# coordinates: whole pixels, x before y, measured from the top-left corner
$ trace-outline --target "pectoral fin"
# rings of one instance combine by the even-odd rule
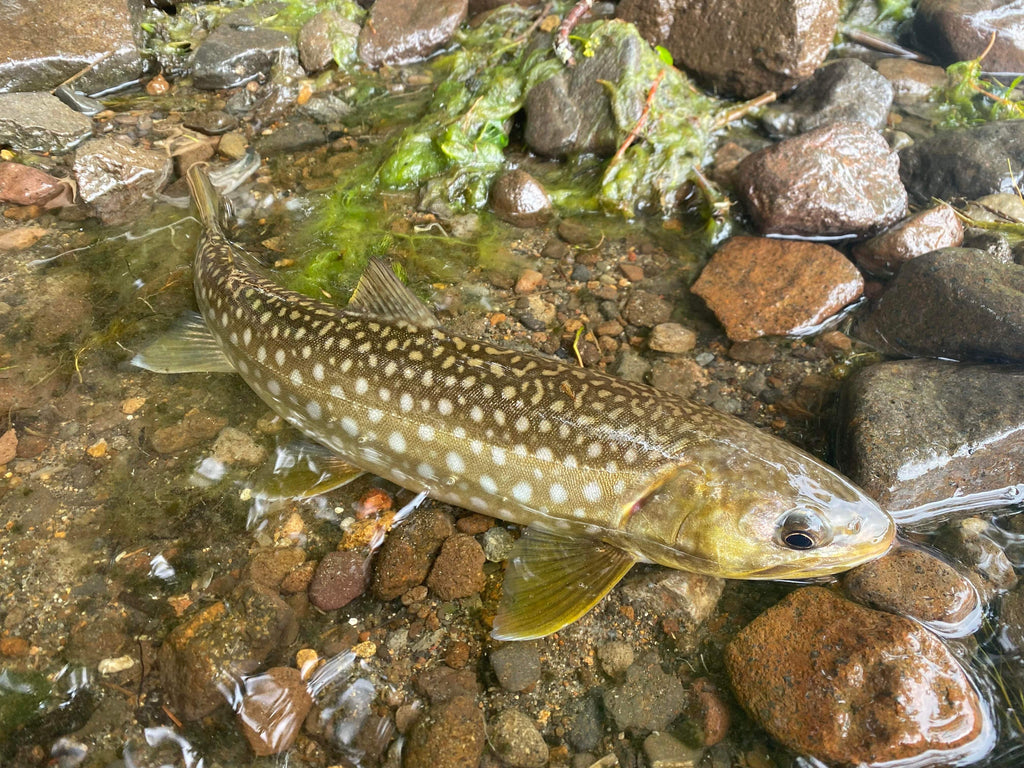
[[[523,640],[537,638],[553,633],[581,617],[606,595],[623,577],[637,560],[633,556],[615,547],[593,540],[564,537],[530,528],[526,530],[515,546],[503,585],[503,601],[493,624],[492,636],[501,640]]]
[[[276,447],[274,455],[252,479],[253,493],[269,500],[309,498],[325,493],[347,484],[363,474],[363,470],[350,464],[344,459],[320,444],[307,441],[297,441]]]
[[[214,372],[235,372],[234,368],[198,313],[189,313],[178,321],[172,329],[152,342],[131,360],[132,365],[159,373]]]

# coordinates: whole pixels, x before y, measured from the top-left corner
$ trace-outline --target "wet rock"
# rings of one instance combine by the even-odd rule
[[[28,226],[0,232],[0,251],[5,251],[9,250],[14,251],[27,249],[34,244],[41,238],[47,234],[48,230],[44,227],[32,226]]]
[[[145,67],[135,39],[138,21],[133,15],[138,9],[130,0],[98,0],[94,2],[69,4],[60,0],[6,3],[0,18],[0,38],[4,43],[0,50],[0,91],[49,91],[88,67],[88,71],[75,81],[75,87],[90,94],[131,82],[141,76]]]
[[[947,81],[945,70],[941,67],[925,64],[907,59],[895,57],[888,57],[880,60],[875,64],[877,71],[889,81],[893,90],[895,102],[899,104],[913,104],[929,99],[935,88],[944,86]]]
[[[200,43],[195,52],[192,65],[193,84],[198,88],[212,90],[233,88],[254,79],[269,76],[273,66],[283,60],[293,60],[297,68],[297,51],[291,36],[283,31],[257,26],[282,8],[281,3],[265,2],[234,11],[225,16],[217,27]]]
[[[424,582],[429,573],[432,562],[443,542],[453,533],[454,527],[450,518],[439,510],[429,509],[415,513],[408,521],[389,532],[375,560],[373,571],[372,588],[375,597],[382,600],[391,600],[397,598],[409,589]]]
[[[658,389],[684,397],[692,397],[698,388],[705,386],[711,382],[708,375],[704,369],[694,360],[689,358],[669,359],[657,360],[651,365],[650,374],[650,384]]]
[[[886,78],[858,59],[846,58],[832,61],[819,68],[810,79],[802,83],[780,103],[767,108],[761,120],[776,136],[791,136],[809,131],[838,120],[864,123],[876,129],[884,127],[893,99],[893,88]]]
[[[972,199],[999,192],[1014,194],[1014,184],[1024,183],[1024,168],[1014,163],[1012,173],[1006,161],[1007,157],[1018,157],[1024,154],[1024,120],[1000,120],[961,130],[941,131],[930,137],[920,140],[900,152],[900,175],[913,201],[926,205],[933,197],[947,200],[957,197]]]
[[[104,659],[116,657],[126,652],[129,639],[126,633],[126,618],[122,610],[108,606],[91,614],[88,621],[75,624],[70,633],[66,652],[69,661],[73,663],[94,666]],[[104,583],[102,593],[106,592]]]
[[[511,533],[505,527],[497,526],[491,528],[482,535],[482,547],[488,562],[502,562],[508,559],[514,546],[515,540]]]
[[[991,536],[992,531],[990,523],[978,517],[947,523],[939,533],[934,542],[935,546],[968,568],[967,574],[983,602],[988,603],[1001,593],[1012,589],[1018,584],[1018,578],[1011,563],[1002,548]]]
[[[532,719],[519,709],[511,708],[501,711],[489,729],[489,742],[493,750],[504,763],[515,768],[541,768],[548,763],[549,749],[541,734],[534,724]]]
[[[483,715],[471,697],[459,696],[446,703],[431,706],[424,716],[413,725],[403,752],[402,768],[464,768],[478,765],[486,744],[486,733]]]
[[[985,71],[1013,73],[1024,72],[1024,11],[1018,3],[1003,0],[921,0],[914,17],[913,30],[918,43],[945,65],[977,58],[988,49],[984,61]]]
[[[364,593],[368,585],[369,570],[366,556],[356,551],[328,552],[318,564],[308,591],[310,602],[321,611],[331,611],[339,609]]]
[[[186,413],[178,424],[158,429],[153,432],[151,439],[151,446],[159,453],[175,453],[202,443],[213,438],[226,424],[226,419],[206,413],[197,409],[193,409]]]
[[[311,149],[327,143],[327,135],[323,128],[315,124],[301,120],[286,123],[278,127],[271,133],[258,139],[255,143],[255,148],[258,153],[267,157]]]
[[[567,736],[569,743],[578,751],[585,751],[594,749],[599,742],[603,733],[603,728],[600,695],[600,691],[596,689],[584,697],[576,700],[570,711],[571,718]]]
[[[900,161],[879,133],[863,123],[838,121],[750,154],[737,167],[737,193],[760,232],[811,236],[869,234],[898,222],[907,211],[907,193],[900,180]]]
[[[480,693],[480,687],[475,670],[469,669],[456,669],[446,666],[436,666],[421,672],[416,679],[416,689],[425,696],[433,704],[437,704],[447,702],[457,697],[466,697],[471,699]]]
[[[1019,483],[1024,472],[1024,371],[998,366],[964,366],[942,361],[906,360],[877,364],[861,370],[849,380],[844,399],[840,464],[846,473],[885,509],[900,510],[946,499],[994,490]]]
[[[261,464],[266,458],[266,450],[248,434],[234,427],[225,427],[218,435],[214,443],[212,451],[215,459],[225,464],[233,465],[238,464],[252,466]]]
[[[249,563],[246,569],[246,575],[252,582],[270,589],[277,590],[286,576],[305,561],[306,554],[300,547],[280,547],[258,552]]]
[[[491,190],[491,203],[493,212],[502,220],[520,227],[532,227],[540,225],[551,215],[551,200],[543,187],[532,175],[520,169],[516,169],[503,174],[496,179]]]
[[[244,691],[236,711],[242,732],[256,756],[274,755],[286,751],[294,742],[313,703],[299,670],[288,667],[274,667],[261,674],[244,678]]]
[[[429,0],[381,0],[373,5],[368,20],[360,33],[358,53],[361,60],[370,67],[385,65],[395,66],[421,60],[447,43],[467,16],[468,0],[442,0],[436,3]]]
[[[881,348],[896,354],[941,357],[963,361],[986,362],[1024,362],[1024,266],[1006,263],[984,252],[963,248],[947,248],[917,257],[902,266],[891,286],[859,328],[864,337]]]
[[[630,603],[643,607],[655,616],[672,618],[693,629],[704,622],[715,610],[724,588],[724,581],[716,577],[682,571],[660,569],[656,572],[628,575],[621,589],[623,595]]]
[[[747,341],[762,336],[807,333],[863,294],[863,279],[858,270],[838,251],[824,244],[741,236],[726,241],[712,257],[691,290],[703,299],[725,328],[727,335],[734,341]]]
[[[342,121],[352,113],[353,105],[337,94],[327,93],[314,94],[309,101],[299,107],[299,112],[319,124],[328,126],[328,133],[332,130],[331,125]]]
[[[668,321],[672,312],[672,306],[665,298],[652,292],[639,289],[635,289],[630,292],[629,298],[622,311],[622,315],[629,323],[641,327],[653,327]]]
[[[1009,650],[1014,650],[1019,653],[1024,651],[1024,586],[1019,585],[1012,590],[1003,595],[1000,601],[1000,608],[999,612],[1000,624],[1004,632],[1004,641],[1009,646]]]
[[[467,597],[482,591],[485,581],[485,576],[482,568],[486,560],[483,549],[473,536],[461,533],[456,533],[445,540],[428,576],[427,585],[441,600],[450,600]]]
[[[45,152],[60,154],[70,151],[92,134],[93,123],[91,119],[71,109],[49,93],[32,92],[28,93],[0,93],[0,145],[7,145],[19,152]]]
[[[630,348],[625,348],[620,353],[615,364],[615,372],[617,376],[626,380],[640,383],[644,382],[651,369],[651,364],[637,352]]]
[[[527,690],[541,679],[541,659],[538,645],[533,642],[515,642],[502,645],[490,652],[490,662],[499,683],[504,690],[516,692]]]
[[[925,550],[914,547],[898,547],[882,557],[854,569],[843,575],[842,586],[852,598],[871,607],[919,620],[935,629],[962,627],[955,635],[972,634],[981,618],[978,608],[978,597],[971,583],[954,568],[943,560]],[[964,625],[973,615],[975,619],[968,627]]]
[[[984,714],[975,691],[953,656],[935,636],[909,619],[869,609],[839,598],[825,588],[810,587],[797,590],[742,630],[726,649],[726,665],[734,692],[742,705],[776,740],[796,752],[837,764],[875,763],[912,758],[932,749],[942,752],[958,749],[976,740],[984,728]]]
[[[521,298],[516,305],[516,317],[527,328],[534,331],[544,331],[555,322],[557,315],[556,307],[537,294]]]
[[[238,119],[222,110],[196,110],[183,115],[182,121],[184,126],[210,136],[221,135],[233,130],[238,126]]]
[[[5,465],[11,461],[17,456],[18,442],[18,438],[15,429],[9,428],[0,435],[0,465]]]
[[[277,595],[262,587],[250,586],[227,602],[218,602],[203,609],[175,627],[164,640],[158,655],[162,685],[169,707],[181,718],[191,720],[207,716],[226,700],[221,685],[232,689],[238,677],[253,672],[278,645],[293,617],[291,608]]]
[[[632,646],[622,641],[613,641],[600,646],[597,650],[598,658],[604,671],[609,677],[616,678],[626,673],[634,660],[634,652]]]
[[[298,37],[298,46],[301,65],[309,72],[314,73],[327,68],[332,62],[341,65],[355,61],[359,35],[361,28],[356,22],[345,18],[335,10],[330,8],[316,14],[301,27]]]
[[[742,362],[746,362],[761,365],[769,362],[774,358],[775,350],[771,343],[763,339],[754,339],[749,341],[733,343],[730,347],[728,353],[730,358]]]
[[[122,224],[138,217],[141,204],[161,190],[167,181],[172,169],[172,162],[164,152],[124,144],[113,137],[106,137],[89,140],[76,150],[73,168],[81,198],[90,205],[98,217],[107,225]]]
[[[715,685],[708,680],[702,678],[695,681],[688,693],[687,702],[684,709],[684,714],[696,727],[704,746],[712,746],[722,741],[728,732],[731,720],[728,706],[722,694]]]
[[[0,201],[24,206],[33,205],[41,205],[60,194],[67,186],[60,180],[36,168],[12,162],[0,162]]]
[[[938,249],[961,246],[964,236],[963,225],[951,206],[943,204],[922,211],[906,219],[884,233],[854,247],[852,254],[857,266],[869,273],[882,276],[892,276],[903,263],[913,258]]]
[[[662,45],[670,52],[677,66],[692,72],[717,91],[727,91],[744,98],[752,98],[768,91],[785,92],[812,75],[825,58],[833,40],[839,15],[839,4],[833,0],[775,0],[754,4],[726,4],[718,6],[711,13],[704,5],[686,0],[623,0],[617,10],[618,17],[636,24],[644,38],[654,45]]]
[[[606,712],[614,721],[619,730],[631,730],[637,732],[661,731],[682,711],[686,693],[677,677],[664,673],[656,657],[649,655],[628,669],[624,682],[605,691],[603,699]]]
[[[244,156],[248,149],[248,142],[244,135],[238,132],[232,131],[223,136],[218,145],[218,153],[231,160],[237,160]]]
[[[677,354],[689,352],[696,346],[697,336],[695,331],[675,323],[663,323],[653,327],[648,342],[649,348],[654,351]]]
[[[690,748],[668,733],[653,733],[644,740],[643,747],[649,765],[653,768],[691,768],[700,764],[703,756],[703,751]]]

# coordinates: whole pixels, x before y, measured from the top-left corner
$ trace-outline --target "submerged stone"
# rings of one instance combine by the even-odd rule
[[[373,563],[372,590],[375,596],[382,600],[391,600],[401,595],[409,589],[423,583],[427,577],[434,559],[442,544],[454,532],[454,526],[449,516],[437,510],[430,509],[418,512],[402,525],[397,527],[389,533]]]
[[[606,712],[614,721],[618,729],[639,732],[661,731],[680,714],[685,702],[685,692],[678,678],[663,671],[656,656],[650,655],[628,668],[625,681],[606,690],[603,698]]]
[[[260,674],[244,678],[244,691],[237,705],[237,716],[243,734],[256,756],[264,756],[278,754],[289,749],[298,735],[313,703],[299,670],[289,667],[274,667]]]
[[[849,380],[844,400],[840,463],[845,472],[885,509],[902,510],[937,501],[1005,488],[1024,479],[1024,370],[1001,366],[967,366],[935,360],[905,360],[878,364],[862,369]]]
[[[531,227],[541,225],[551,214],[551,200],[543,186],[530,174],[520,169],[516,169],[503,174],[496,179],[491,190],[491,203],[495,215],[507,222],[520,227]]]
[[[103,222],[108,225],[124,223],[139,217],[139,206],[161,190],[169,178],[173,164],[165,152],[125,144],[110,135],[85,142],[76,152],[73,169],[82,200],[88,203]]]
[[[297,67],[297,51],[292,36],[282,31],[258,26],[282,8],[280,3],[263,3],[234,11],[223,18],[218,26],[199,45],[195,52],[192,65],[193,84],[199,88],[212,90],[236,87],[256,78],[269,76],[273,66],[283,59],[292,59]]]
[[[984,67],[986,71],[1001,73],[1024,73],[1024,9],[1020,3],[1003,0],[921,0],[914,15],[913,28],[917,42],[945,65],[977,58],[985,52]]]
[[[986,749],[993,732],[977,693],[953,655],[935,636],[910,619],[866,608],[842,599],[823,587],[800,588],[746,626],[727,646],[726,665],[735,694],[745,709],[776,739],[791,750],[834,764],[846,765],[910,759],[932,750],[948,754],[952,763],[971,749]]]
[[[447,43],[467,16],[468,0],[379,0],[371,7],[370,16],[359,36],[358,56],[367,66],[376,67],[383,65],[395,66],[421,60]]]
[[[483,715],[473,699],[467,696],[458,696],[444,703],[431,705],[427,712],[413,725],[404,749],[402,762],[403,768],[461,768],[478,765],[486,745],[486,730]]]
[[[852,254],[855,261],[860,268],[870,273],[883,276],[892,276],[902,264],[920,255],[943,248],[960,246],[964,238],[964,228],[956,212],[950,205],[941,204],[915,214],[883,233],[854,247]]]
[[[548,747],[532,719],[519,709],[510,708],[502,711],[497,717],[489,730],[489,742],[495,752],[502,761],[513,768],[541,768],[547,764],[549,753]]]
[[[1024,362],[1024,266],[1005,262],[998,257],[976,250],[964,248],[947,248],[917,257],[904,264],[890,287],[858,328],[867,341],[895,354],[939,357],[972,362]]]
[[[942,528],[934,541],[935,546],[966,567],[966,573],[983,601],[987,603],[1003,592],[1013,589],[1018,584],[1018,577],[1003,547],[995,540],[996,530],[990,521],[975,517],[965,519],[949,522]]]
[[[8,145],[16,151],[61,154],[71,150],[92,134],[93,123],[91,119],[70,108],[53,95],[43,92],[26,93],[0,93],[0,145]]]

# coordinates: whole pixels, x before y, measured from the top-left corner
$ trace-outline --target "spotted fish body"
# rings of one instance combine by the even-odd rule
[[[530,637],[551,632],[589,610],[637,560],[731,578],[796,578],[838,572],[883,553],[893,537],[892,521],[847,480],[805,453],[742,422],[685,399],[579,367],[449,334],[382,262],[372,262],[347,307],[341,308],[284,289],[262,273],[250,256],[227,239],[220,226],[216,195],[202,171],[192,170],[188,178],[206,229],[193,266],[198,309],[227,365],[207,368],[236,371],[275,412],[352,464],[410,489],[458,506],[526,526],[532,529],[506,580],[506,605],[495,624],[498,637]]]

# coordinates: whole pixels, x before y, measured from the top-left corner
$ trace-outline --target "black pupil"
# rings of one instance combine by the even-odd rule
[[[808,533],[802,532],[790,532],[785,535],[784,540],[787,546],[791,548],[803,550],[812,548],[814,545],[814,540]]]

